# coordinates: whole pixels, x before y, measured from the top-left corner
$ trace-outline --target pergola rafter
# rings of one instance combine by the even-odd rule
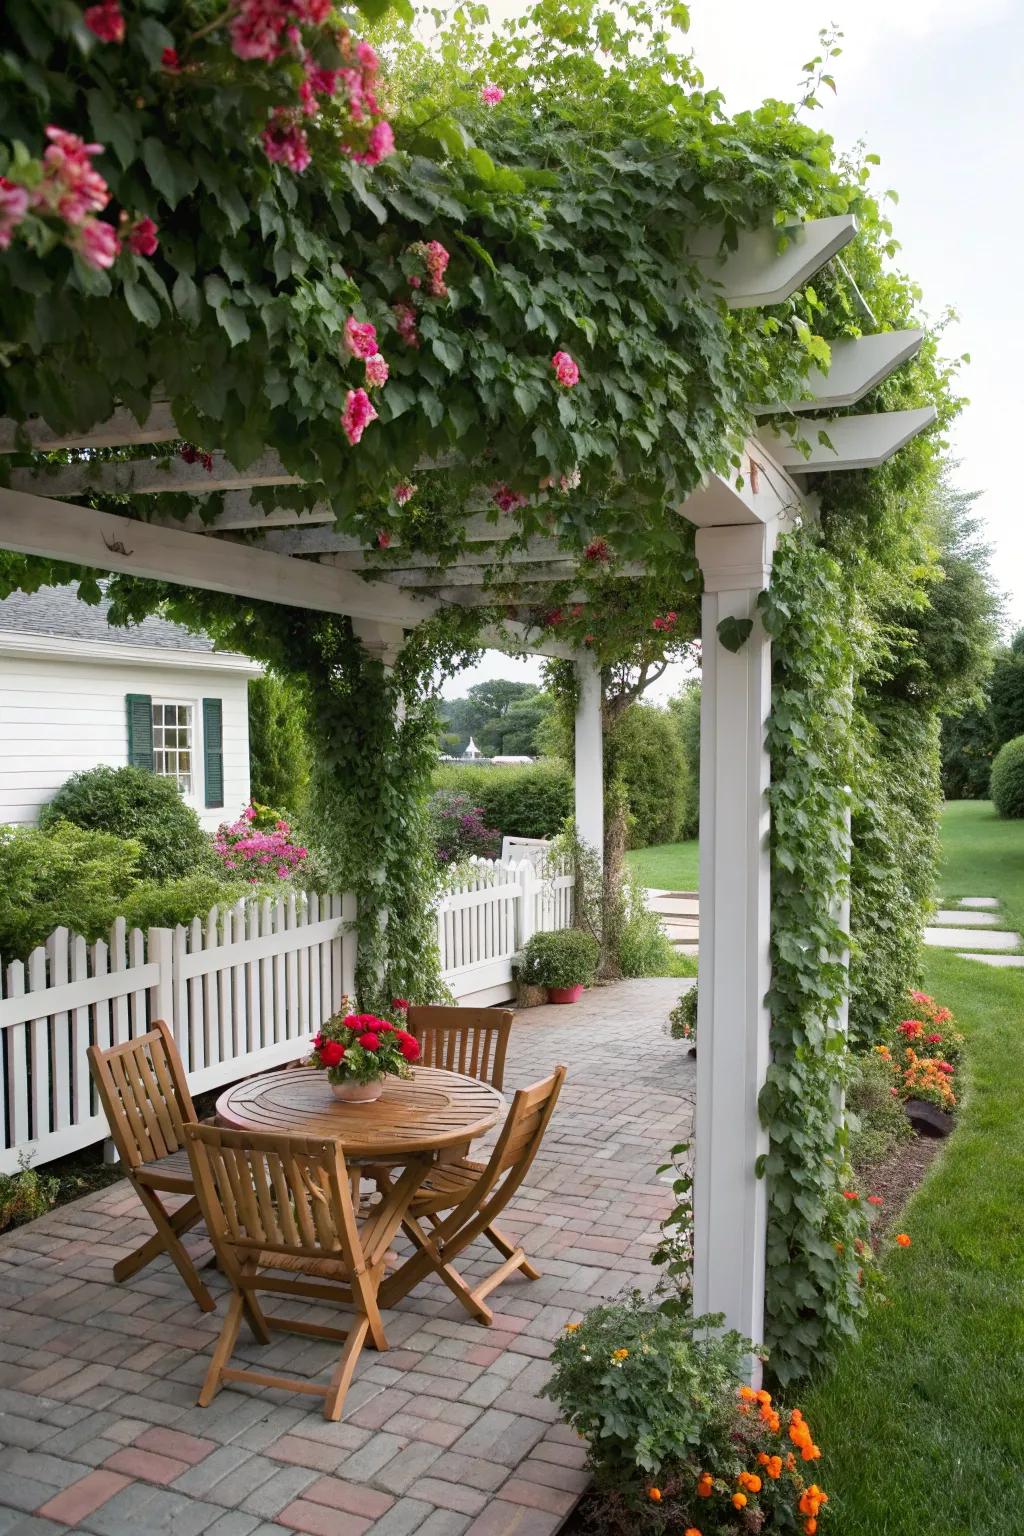
[[[695,1304],[698,1311],[724,1312],[728,1324],[759,1342],[763,1336],[766,1198],[754,1166],[766,1143],[756,1105],[768,1065],[769,879],[766,725],[770,704],[771,644],[758,619],[757,596],[769,581],[777,535],[814,509],[799,482],[807,475],[879,464],[935,420],[930,409],[829,418],[805,413],[851,406],[917,350],[921,333],[909,331],[837,342],[830,370],[809,376],[808,399],[758,405],[755,414],[801,413],[794,439],[764,422],[743,446],[741,477],[712,476],[677,511],[697,528],[696,555],[704,575],[701,782],[701,930],[695,1198]],[[449,561],[412,551],[385,552],[345,527],[345,518],[323,500],[306,512],[259,506],[251,491],[300,484],[270,451],[242,470],[215,453],[211,469],[157,456],[16,469],[0,495],[0,547],[86,566],[349,616],[364,645],[392,662],[406,632],[447,605],[475,607],[507,601],[509,617],[480,636],[483,645],[574,659],[580,683],[576,736],[576,820],[584,837],[600,849],[603,840],[601,675],[590,653],[574,651],[528,621],[529,598],[579,575],[584,559],[549,534],[523,541],[515,517],[489,518],[472,505],[461,529],[468,546]],[[732,309],[774,304],[791,295],[854,236],[854,220],[843,215],[783,231],[770,228],[745,233],[723,258],[715,232],[700,231],[687,243],[706,280]],[[59,431],[41,422],[0,422],[0,452],[18,452],[26,439],[38,450],[152,446],[178,438],[172,409],[164,402],[140,426],[126,409],[87,431]],[[178,520],[160,507],[166,492],[197,496],[226,491],[224,507],[209,523],[197,512]],[[750,638],[734,653],[717,643],[718,625],[729,618],[751,622]],[[136,498],[133,518],[76,504],[98,494]],[[609,572],[624,582],[643,577],[646,567],[638,561]],[[486,578],[499,574],[499,597]]]

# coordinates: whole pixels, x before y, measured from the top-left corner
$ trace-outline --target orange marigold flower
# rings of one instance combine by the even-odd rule
[[[711,1496],[713,1491],[713,1479],[711,1474],[704,1472],[699,1478],[696,1492],[698,1497],[703,1498],[707,1498]]]
[[[654,1502],[660,1502],[662,1498],[662,1494],[660,1489],[656,1487],[652,1487],[648,1489],[648,1498]]]
[[[769,1462],[771,1459],[767,1453],[763,1452],[757,1454],[757,1463],[763,1467],[767,1467]]]
[[[565,1325],[565,1331],[569,1333],[573,1333],[579,1330],[582,1324],[578,1322],[570,1322]]]
[[[701,1532],[695,1527],[687,1527],[684,1533],[684,1536],[701,1536]]]
[[[803,1529],[807,1536],[815,1536],[818,1529],[818,1523],[816,1518],[811,1517],[805,1521]]]
[[[749,1385],[743,1385],[738,1388],[738,1395],[741,1400],[751,1402],[757,1400],[757,1394]]]
[[[757,1401],[763,1405],[769,1405],[772,1401],[771,1394],[762,1388],[756,1393]]]
[[[732,1497],[732,1505],[738,1510],[743,1509],[747,1504],[747,1499],[745,1494],[737,1492]]]
[[[813,1444],[803,1446],[801,1454],[804,1461],[810,1461],[819,1459],[821,1455],[820,1448]]]
[[[899,1233],[896,1237],[896,1241],[898,1245],[905,1248],[910,1246],[912,1241],[909,1235],[905,1233]]]
[[[618,1361],[624,1360],[629,1354],[629,1350],[625,1348],[616,1349],[612,1354],[612,1359]]]
[[[783,1465],[782,1458],[777,1455],[768,1457],[765,1467],[767,1474],[771,1479],[776,1480],[781,1476]]]
[[[743,1488],[748,1492],[756,1494],[761,1490],[762,1484],[760,1477],[743,1471],[740,1475],[738,1480]]]

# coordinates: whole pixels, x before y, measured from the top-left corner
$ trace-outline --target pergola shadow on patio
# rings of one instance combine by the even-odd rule
[[[206,1411],[195,1402],[221,1318],[198,1312],[168,1259],[155,1262],[124,1287],[112,1282],[111,1265],[149,1234],[144,1214],[127,1184],[114,1185],[0,1239],[0,1487],[0,1533],[30,1536],[76,1527],[104,1536],[171,1530],[175,1536],[260,1536],[294,1530],[327,1536],[462,1536],[547,1536],[557,1530],[585,1482],[583,1445],[538,1393],[547,1377],[551,1343],[574,1314],[634,1284],[651,1284],[650,1250],[673,1198],[656,1172],[667,1147],[690,1133],[696,1065],[665,1028],[681,982],[663,978],[629,981],[593,991],[575,1008],[547,1006],[516,1016],[505,1079],[510,1089],[538,1080],[563,1061],[570,1072],[543,1147],[502,1224],[522,1240],[543,1274],[535,1283],[512,1277],[494,1297],[495,1322],[489,1331],[471,1321],[440,1281],[425,1282],[384,1318],[391,1349],[386,1355],[364,1353],[340,1423],[325,1422],[305,1398],[270,1389],[225,1388]],[[242,1336],[245,1361],[311,1378],[331,1370],[337,1352],[331,1344],[285,1337],[262,1349]],[[486,1241],[469,1249],[459,1267],[473,1278],[494,1265]],[[203,1272],[222,1310],[227,1285],[213,1268]],[[631,1042],[629,1076],[620,1071],[622,1040]]]

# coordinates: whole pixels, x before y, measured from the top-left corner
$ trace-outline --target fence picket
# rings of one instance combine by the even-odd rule
[[[19,1148],[29,1141],[30,1133],[28,1053],[28,1024],[23,1022],[9,1026],[5,1031],[6,1041],[5,1059],[7,1070],[6,1087],[8,1098],[7,1125],[12,1147]],[[20,962],[13,962],[8,967],[6,997],[10,999],[23,997],[25,991],[24,965]]]
[[[86,1004],[72,1009],[69,1015],[70,1025],[71,1075],[72,1092],[71,1123],[77,1125],[96,1112],[88,1069],[87,1050],[90,1040],[89,1008]],[[73,983],[86,981],[88,977],[88,952],[85,940],[81,935],[73,935],[70,945],[69,980]]]
[[[70,1053],[70,1021],[68,1011],[57,1011],[50,1017],[48,1050],[52,1071],[51,1129],[63,1129],[71,1123]],[[48,985],[54,987],[66,984],[69,979],[69,930],[65,927],[59,927],[46,940],[45,950],[47,961]]]

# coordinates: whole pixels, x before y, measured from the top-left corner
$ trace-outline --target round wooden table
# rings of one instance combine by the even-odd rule
[[[219,1097],[216,1106],[217,1119],[225,1128],[329,1138],[339,1142],[347,1159],[399,1164],[409,1154],[437,1151],[456,1146],[463,1147],[495,1126],[507,1106],[501,1094],[486,1082],[435,1068],[413,1067],[410,1080],[387,1075],[381,1097],[372,1103],[347,1103],[334,1099],[325,1073],[313,1067],[274,1072],[234,1085]]]

